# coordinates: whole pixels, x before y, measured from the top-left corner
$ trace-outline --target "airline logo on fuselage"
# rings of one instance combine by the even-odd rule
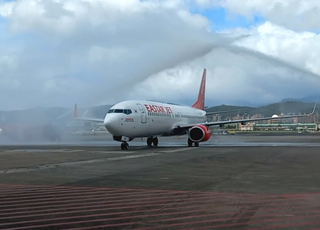
[[[158,106],[159,105],[144,104],[144,105],[146,108],[148,112],[161,113],[173,114],[172,113],[172,111],[170,107]]]

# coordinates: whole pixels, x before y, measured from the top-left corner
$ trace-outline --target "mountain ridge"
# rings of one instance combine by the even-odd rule
[[[232,112],[225,112],[221,114],[222,118],[240,115],[240,116],[247,115],[251,116],[255,114],[260,114],[263,116],[270,116],[283,113],[286,114],[290,113],[295,114],[311,113],[315,102],[304,102],[293,100],[286,100],[286,99],[279,102],[257,107],[249,106],[227,105],[223,104],[209,107],[205,110],[209,112],[227,111],[232,110]],[[8,123],[12,122],[17,123],[43,123],[54,122],[62,124],[65,124],[71,121],[73,117],[73,109],[70,109],[62,107],[36,107],[38,108],[33,108],[22,110],[0,111],[0,123]],[[104,118],[107,112],[112,105],[99,105],[86,108],[78,108],[78,116],[81,117],[81,116],[93,118]]]

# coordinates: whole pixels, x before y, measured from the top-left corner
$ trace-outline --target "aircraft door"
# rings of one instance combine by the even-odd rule
[[[142,106],[144,105],[138,104],[137,105],[141,113],[141,123],[146,123],[147,121],[147,114],[145,108]]]

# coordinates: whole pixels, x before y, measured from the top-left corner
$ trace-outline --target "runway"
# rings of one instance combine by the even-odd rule
[[[0,145],[0,229],[320,229],[320,157],[319,150],[320,136],[230,136],[214,136],[208,143],[201,143],[199,148],[186,146],[186,137],[168,138],[160,138],[159,147],[145,147],[145,142],[140,140],[131,143],[131,148],[127,151],[121,151],[118,143],[112,141],[108,136],[72,137],[54,145],[38,144]]]
[[[216,146],[235,146],[233,147],[242,146],[320,146],[320,133],[307,133],[305,134],[297,134],[293,135],[279,134],[277,136],[261,135],[213,135],[209,141],[201,143],[201,146],[209,147]],[[63,137],[61,141],[57,142],[16,142],[9,142],[0,138],[0,147],[11,146],[17,146],[29,148],[32,146],[43,146],[46,148],[53,146],[58,147],[64,146],[69,147],[77,146],[86,147],[90,147],[94,146],[99,147],[113,147],[117,150],[120,145],[119,142],[114,141],[109,133],[101,135],[68,135]],[[186,136],[180,136],[178,137],[159,137],[160,147],[177,147],[186,146],[187,140]],[[146,138],[139,139],[135,139],[129,143],[134,149],[146,146]]]

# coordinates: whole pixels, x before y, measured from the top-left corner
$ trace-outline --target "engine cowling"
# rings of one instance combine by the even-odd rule
[[[203,125],[196,125],[189,129],[189,138],[194,142],[201,142],[208,141],[210,138],[211,137],[211,133],[208,127]]]

